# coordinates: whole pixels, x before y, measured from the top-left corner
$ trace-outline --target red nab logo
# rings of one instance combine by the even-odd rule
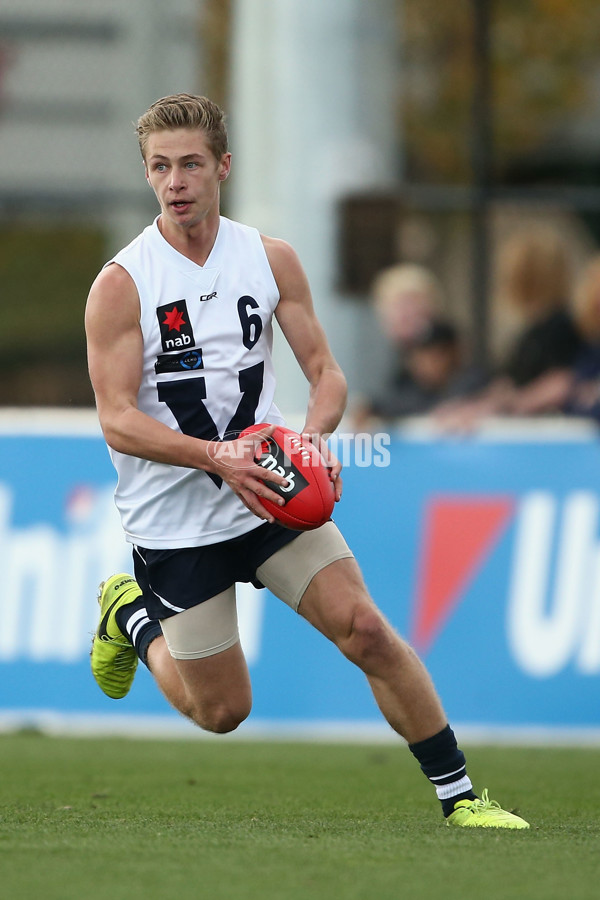
[[[414,618],[410,640],[422,654],[428,650],[458,604],[469,584],[480,569],[500,537],[514,509],[515,503],[512,497],[500,496],[495,497],[466,495],[437,498],[430,502],[425,513],[423,548],[419,566]]]
[[[193,331],[189,318],[186,300],[182,299],[176,302],[157,307],[157,316],[160,329],[162,348],[164,352],[189,348],[193,347],[195,343]]]

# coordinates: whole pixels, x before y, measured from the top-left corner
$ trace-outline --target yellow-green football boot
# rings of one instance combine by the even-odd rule
[[[91,667],[94,678],[101,689],[106,695],[114,699],[121,699],[129,692],[138,664],[138,655],[128,637],[121,632],[116,620],[116,613],[120,608],[136,599],[141,593],[139,586],[133,577],[125,573],[119,573],[99,585],[98,601],[100,605],[100,622],[93,639],[91,651]]]
[[[457,801],[454,811],[446,820],[447,826],[492,828],[515,829],[530,829],[529,823],[515,814],[501,808],[497,802],[489,799],[487,788],[482,793],[481,799]]]

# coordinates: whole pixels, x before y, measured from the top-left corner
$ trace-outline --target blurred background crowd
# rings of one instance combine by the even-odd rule
[[[458,0],[450,4],[421,0],[175,0],[167,5],[154,0],[2,0],[0,24],[0,405],[91,407],[93,402],[85,361],[83,311],[88,289],[100,266],[157,214],[157,207],[145,183],[131,122],[157,97],[176,91],[203,92],[227,109],[235,168],[223,196],[224,213],[293,242],[309,274],[318,310],[350,385],[350,421],[359,430],[423,415],[445,432],[469,431],[491,416],[576,416],[600,425],[600,43],[600,6],[593,0]],[[282,345],[279,404],[288,415],[302,408],[304,387]]]

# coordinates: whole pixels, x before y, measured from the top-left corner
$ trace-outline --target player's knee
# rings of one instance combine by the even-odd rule
[[[229,733],[235,730],[249,715],[251,708],[251,702],[241,701],[234,703],[220,702],[192,710],[191,718],[203,730],[219,734]]]
[[[362,669],[368,672],[398,652],[398,639],[391,627],[377,608],[369,606],[360,609],[354,614],[349,635],[342,648],[347,656]]]

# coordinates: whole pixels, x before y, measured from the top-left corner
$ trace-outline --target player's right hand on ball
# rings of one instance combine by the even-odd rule
[[[214,441],[209,444],[208,453],[212,463],[211,470],[222,478],[240,499],[248,509],[260,518],[273,523],[274,518],[260,502],[261,497],[279,505],[285,504],[283,499],[266,485],[267,480],[283,486],[288,485],[284,477],[257,464],[254,457],[260,457],[260,448],[263,438],[272,436],[275,425],[269,425],[260,431],[234,440]]]

